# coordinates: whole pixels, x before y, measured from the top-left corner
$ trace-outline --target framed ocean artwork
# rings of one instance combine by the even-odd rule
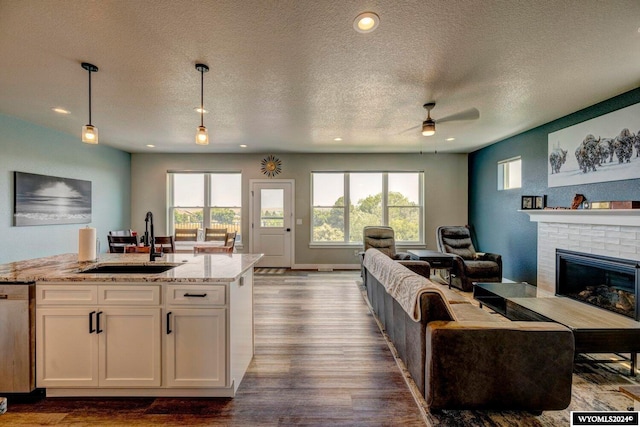
[[[86,223],[91,222],[92,206],[91,181],[20,172],[15,171],[14,176],[14,226],[25,226]]]

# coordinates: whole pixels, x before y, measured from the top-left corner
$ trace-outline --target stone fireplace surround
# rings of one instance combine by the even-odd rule
[[[556,249],[563,249],[612,257],[640,261],[640,210],[522,210],[529,215],[531,221],[538,222],[537,255],[537,285],[539,294],[555,294],[556,262]]]

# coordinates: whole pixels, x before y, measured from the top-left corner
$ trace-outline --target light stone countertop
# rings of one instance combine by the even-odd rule
[[[103,282],[107,283],[130,282],[178,282],[228,283],[235,281],[245,272],[252,267],[262,258],[263,254],[166,254],[153,262],[149,261],[149,254],[114,254],[110,253],[100,254],[97,262],[78,262],[78,255],[74,253],[65,254],[14,262],[0,265],[0,283],[13,282],[21,283],[36,282]],[[181,264],[176,267],[165,272],[150,274],[134,274],[130,273],[104,274],[83,273],[80,271],[104,264],[135,264],[139,265],[158,264]]]

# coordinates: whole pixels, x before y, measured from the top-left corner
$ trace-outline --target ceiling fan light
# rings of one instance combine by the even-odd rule
[[[90,124],[88,124],[83,126],[82,131],[82,142],[90,144],[98,144],[99,142],[98,128]]]
[[[435,123],[432,119],[428,119],[423,122],[422,127],[422,135],[425,136],[433,136],[435,133]]]
[[[208,145],[209,143],[208,131],[206,127],[204,126],[198,126],[198,130],[197,131],[195,140],[196,144],[201,145]]]

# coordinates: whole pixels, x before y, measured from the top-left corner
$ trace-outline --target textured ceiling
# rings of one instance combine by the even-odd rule
[[[100,143],[131,152],[357,152],[469,152],[640,86],[640,0],[597,0],[485,0],[271,0],[192,1],[188,0],[0,0],[0,113],[77,136],[80,145],[80,128],[88,122],[88,75],[79,64],[84,61],[98,65],[99,72],[93,75],[93,124],[100,129]],[[442,118],[474,108],[479,111],[479,120],[441,122],[434,137],[423,137],[417,127],[426,116],[422,104],[434,100],[433,119]],[[197,147],[193,141],[200,118],[193,108],[200,104],[200,73],[194,69],[196,61],[208,64],[211,72],[204,74],[205,123],[212,143]],[[380,15],[380,25],[374,33],[362,34],[353,30],[353,18],[368,10]],[[54,113],[51,107],[62,107],[72,112],[66,116]]]

